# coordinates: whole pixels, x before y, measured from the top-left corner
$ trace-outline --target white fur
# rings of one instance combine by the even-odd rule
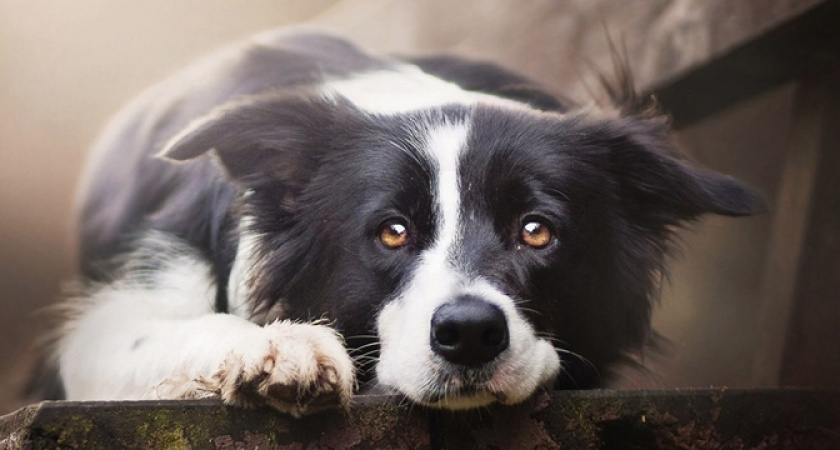
[[[464,148],[469,134],[469,124],[448,124],[429,131],[425,143],[425,150],[437,162],[437,178],[438,182],[436,196],[440,212],[439,223],[439,237],[428,256],[431,264],[442,266],[446,264],[448,250],[459,243],[461,215],[460,206],[460,183],[458,175],[459,165],[459,159]]]
[[[501,293],[486,280],[461,273],[451,258],[462,237],[460,194],[460,184],[458,178],[458,162],[469,132],[469,124],[449,124],[428,132],[425,151],[436,161],[438,169],[436,199],[441,213],[437,225],[439,238],[421,257],[421,261],[406,288],[381,311],[377,323],[381,346],[381,353],[377,371],[378,381],[397,390],[417,402],[424,402],[424,390],[431,385],[448,382],[444,389],[456,389],[463,381],[456,374],[446,374],[446,362],[434,354],[429,343],[431,318],[437,308],[459,296],[472,294],[499,307],[507,318],[510,345],[492,365],[492,374],[485,385],[486,392],[481,392],[469,397],[447,397],[433,405],[451,408],[466,408],[485,405],[497,400],[507,403],[516,403],[530,396],[536,388],[554,378],[560,369],[559,357],[549,341],[537,337],[533,329],[517,309],[513,299]]]
[[[151,279],[122,281],[102,288],[80,305],[77,317],[68,324],[69,329],[60,343],[59,353],[61,373],[69,399],[84,400],[107,399],[136,399],[145,396],[150,388],[172,374],[189,372],[206,373],[215,370],[230,349],[227,345],[206,345],[210,342],[242,339],[254,325],[234,316],[213,314],[212,304],[215,292],[207,265],[185,255],[170,260],[162,270],[153,272]]]
[[[424,73],[415,66],[403,65],[397,70],[385,70],[367,73],[343,80],[331,81],[324,86],[324,93],[329,97],[337,94],[347,99],[365,111],[377,114],[395,114],[437,107],[446,104],[456,104],[471,105],[475,100],[475,96],[455,85]]]
[[[250,319],[254,313],[252,304],[249,300],[253,278],[253,272],[255,261],[255,251],[259,241],[259,236],[249,230],[253,222],[253,217],[246,216],[240,220],[239,229],[239,237],[237,251],[231,270],[228,286],[228,308],[231,314]]]
[[[416,66],[404,64],[394,69],[359,74],[346,79],[328,81],[322,88],[323,93],[328,99],[338,95],[348,100],[361,109],[372,114],[390,115],[435,108],[447,105],[471,106],[479,102],[519,110],[535,111],[526,105],[515,101],[477,92],[464,90],[459,86],[426,73]]]
[[[275,299],[269,308],[262,308],[253,301],[253,291],[256,280],[257,267],[259,263],[257,250],[266,236],[253,232],[252,227],[254,218],[250,216],[243,216],[240,221],[238,229],[239,235],[237,250],[231,269],[228,285],[228,311],[232,314],[260,324],[266,324],[286,318],[286,313],[283,299]],[[244,196],[249,196],[254,193],[250,190],[245,192]]]
[[[263,371],[270,372],[263,387],[268,397],[272,385],[303,386],[300,391],[336,396],[344,405],[349,401],[354,381],[353,364],[336,332],[322,325],[274,322],[263,327],[237,315],[213,313],[215,290],[209,266],[190,253],[170,252],[168,260],[160,261],[162,266],[104,287],[77,305],[76,316],[69,321],[58,348],[59,366],[68,400],[114,400],[221,397],[228,403],[245,405],[254,400],[242,398],[238,390],[240,380],[256,377]],[[292,398],[266,398],[263,402],[296,415],[304,412],[307,406]]]

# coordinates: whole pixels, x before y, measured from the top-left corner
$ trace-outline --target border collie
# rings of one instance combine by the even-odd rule
[[[346,406],[356,390],[371,385],[426,406],[455,409],[521,402],[542,387],[595,388],[608,380],[613,368],[643,347],[650,338],[650,316],[674,229],[706,212],[739,217],[764,211],[760,195],[731,178],[696,167],[674,151],[666,119],[650,101],[635,95],[626,76],[611,90],[611,105],[579,105],[548,94],[526,79],[494,65],[443,57],[410,60],[371,56],[341,39],[313,32],[268,32],[229,48],[146,92],[113,121],[96,147],[80,196],[79,221],[81,294],[73,300],[57,346],[58,371],[67,398],[81,400],[220,398],[227,404],[272,407],[297,416],[335,404]]]

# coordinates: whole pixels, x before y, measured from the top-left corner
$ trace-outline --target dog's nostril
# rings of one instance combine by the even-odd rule
[[[486,345],[494,346],[501,345],[506,338],[507,334],[505,329],[495,327],[485,331],[482,337],[482,342]]]
[[[462,296],[453,302],[442,305],[435,312],[432,318],[430,340],[433,351],[452,363],[467,366],[477,366],[491,361],[508,347],[508,330],[505,316],[499,307],[472,296]]]
[[[460,340],[460,335],[457,328],[453,326],[441,326],[432,330],[434,340],[438,343],[443,346],[452,346],[457,345]]]

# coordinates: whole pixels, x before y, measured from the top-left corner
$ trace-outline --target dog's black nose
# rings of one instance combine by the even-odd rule
[[[442,305],[433,314],[431,322],[431,346],[434,352],[453,363],[465,366],[477,366],[491,361],[508,347],[509,341],[508,329],[505,316],[499,307],[472,296],[461,296],[457,300]]]

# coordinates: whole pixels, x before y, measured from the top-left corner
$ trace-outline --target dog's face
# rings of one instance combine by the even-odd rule
[[[227,173],[242,189],[240,244],[231,279],[231,302],[253,305],[250,311],[267,321],[278,317],[305,320],[326,318],[344,334],[351,350],[374,360],[376,381],[422,404],[452,408],[519,402],[560,375],[574,386],[589,387],[626,351],[642,346],[648,334],[651,295],[656,289],[672,228],[705,212],[734,215],[758,212],[761,200],[732,179],[693,168],[671,154],[664,123],[658,118],[601,111],[558,113],[539,111],[524,104],[468,92],[416,72],[374,74],[262,96],[222,108],[192,125],[167,146],[166,157],[186,161],[212,149]]]

